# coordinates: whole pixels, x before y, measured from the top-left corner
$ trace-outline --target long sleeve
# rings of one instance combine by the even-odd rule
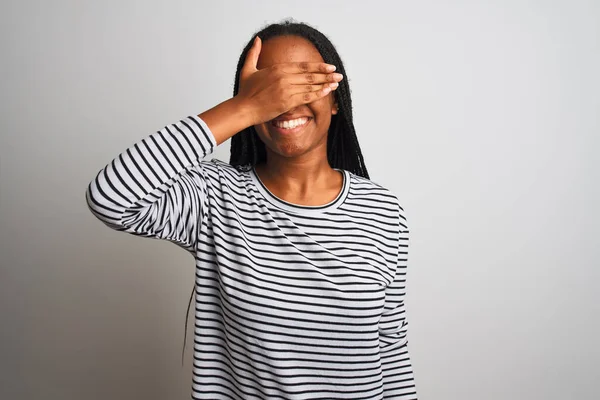
[[[88,206],[92,213],[105,224],[113,229],[141,236],[168,240],[193,253],[197,240],[199,227],[207,209],[207,190],[205,172],[201,160],[216,149],[216,140],[206,124],[198,116],[189,116],[146,137],[125,150],[99,171],[95,178],[90,182],[85,193]]]
[[[416,400],[417,396],[411,361],[408,349],[408,345],[406,311],[404,301],[406,293],[406,279],[408,255],[409,231],[404,217],[402,208],[400,208],[399,237],[397,266],[394,280],[386,289],[384,311],[379,323],[380,339],[380,345],[383,373],[384,399],[391,399]]]

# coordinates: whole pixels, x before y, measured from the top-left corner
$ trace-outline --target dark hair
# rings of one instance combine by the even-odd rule
[[[329,164],[333,168],[343,169],[368,179],[369,177],[355,131],[352,114],[352,105],[348,80],[342,61],[336,49],[326,36],[314,28],[304,23],[299,23],[292,20],[285,20],[280,23],[271,24],[254,34],[243,50],[237,65],[233,95],[238,95],[240,73],[248,52],[251,47],[256,36],[260,37],[263,43],[272,38],[280,36],[298,36],[310,41],[320,53],[325,63],[336,65],[336,71],[344,75],[344,79],[339,84],[338,88],[333,92],[338,105],[338,113],[332,116],[327,139],[327,155]],[[255,165],[266,162],[266,153],[265,146],[252,125],[231,137],[230,158],[229,164],[240,170],[247,170]],[[186,312],[184,342],[182,353],[182,366],[184,355],[189,313],[196,285],[194,284]]]
[[[369,179],[369,177],[355,131],[352,114],[352,105],[348,80],[341,58],[330,40],[323,34],[314,28],[304,23],[293,22],[293,20],[285,20],[282,22],[269,25],[253,35],[240,56],[235,77],[233,96],[238,95],[240,73],[248,52],[251,47],[256,36],[260,37],[263,43],[272,38],[280,36],[299,36],[309,41],[317,48],[325,63],[336,65],[336,71],[344,75],[344,79],[339,84],[338,88],[333,92],[339,108],[338,113],[332,116],[327,139],[327,158],[331,167],[347,170],[355,174]],[[230,158],[229,164],[239,169],[247,169],[254,165],[264,163],[266,159],[265,145],[259,137],[252,125],[231,137]]]

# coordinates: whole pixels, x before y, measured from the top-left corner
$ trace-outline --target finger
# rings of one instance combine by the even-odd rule
[[[295,74],[300,73],[332,73],[337,68],[333,65],[321,62],[292,62],[286,63],[277,64],[277,68],[284,72],[289,73]]]
[[[320,90],[315,91],[300,93],[296,94],[292,96],[292,102],[298,105],[301,104],[307,104],[315,101],[328,95],[332,91],[331,86],[327,85]]]
[[[288,74],[285,79],[289,83],[294,85],[311,84],[319,84],[328,83],[339,82],[343,79],[343,75],[338,73],[312,73],[308,73],[294,74]]]
[[[336,81],[332,83],[317,84],[313,85],[308,84],[302,85],[292,85],[288,88],[290,95],[294,95],[298,94],[316,92],[325,88],[326,87],[330,87],[331,91],[337,89],[339,85]]]
[[[258,60],[262,46],[261,40],[259,36],[256,36],[252,46],[247,53],[245,61],[243,66],[240,72],[243,77],[245,77],[252,73],[257,72],[257,66]]]

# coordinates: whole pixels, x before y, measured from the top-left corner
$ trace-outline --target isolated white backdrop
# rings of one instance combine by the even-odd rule
[[[191,347],[186,348],[185,367],[181,366],[184,315],[193,283],[193,259],[170,243],[131,236],[106,229],[86,208],[84,193],[87,184],[108,161],[137,140],[187,115],[199,113],[231,96],[236,63],[243,46],[260,27],[288,16],[313,25],[329,36],[343,57],[352,91],[357,131],[371,178],[396,192],[404,205],[411,229],[407,298],[410,343],[417,387],[421,400],[598,399],[600,323],[598,207],[600,108],[600,5],[594,1],[253,1],[11,1],[2,2],[1,11],[0,252],[0,399],[189,399],[191,380]],[[213,156],[229,161],[229,142],[224,143]]]

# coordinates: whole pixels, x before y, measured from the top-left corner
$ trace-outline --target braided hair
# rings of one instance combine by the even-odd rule
[[[331,167],[350,171],[355,174],[369,179],[369,177],[355,131],[352,114],[352,107],[349,84],[347,79],[343,79],[334,93],[338,106],[338,113],[332,116],[327,139],[327,158]],[[251,47],[256,36],[260,37],[263,42],[278,36],[298,36],[310,41],[320,53],[325,63],[336,65],[336,71],[346,76],[342,61],[334,46],[326,36],[314,28],[304,23],[293,22],[293,20],[285,20],[282,22],[269,25],[255,34],[245,47],[238,61],[233,95],[237,96],[239,89],[240,73],[245,61],[247,53]],[[266,162],[266,152],[265,145],[256,132],[253,125],[232,136],[231,140],[229,164],[240,170],[249,170],[252,166]]]

